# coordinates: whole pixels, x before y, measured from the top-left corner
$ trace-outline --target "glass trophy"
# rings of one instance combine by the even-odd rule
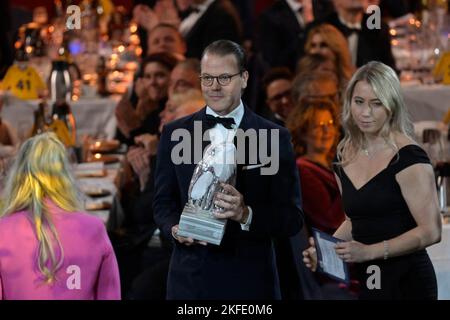
[[[210,144],[205,151],[203,158],[197,165],[192,176],[188,192],[188,201],[185,206],[182,213],[179,224],[178,235],[192,238],[196,240],[204,241],[211,244],[220,245],[222,239],[225,231],[227,219],[219,219],[214,216],[214,212],[225,210],[219,207],[214,204],[215,197],[218,192],[225,192],[220,184],[225,183],[235,186],[236,177],[236,149],[233,143],[222,143],[220,144]]]

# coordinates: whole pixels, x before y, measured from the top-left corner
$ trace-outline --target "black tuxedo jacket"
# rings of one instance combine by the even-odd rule
[[[382,62],[387,65],[395,69],[395,60],[392,53],[391,46],[391,37],[389,33],[389,28],[383,21],[381,24],[381,29],[368,29],[367,22],[369,15],[365,14],[361,26],[361,30],[359,33],[357,53],[357,68],[373,60]],[[349,34],[349,31],[347,27],[340,22],[337,13],[333,13],[323,20],[322,22],[331,24],[341,31],[346,38]]]
[[[267,64],[273,67],[285,66],[295,71],[297,60],[304,54],[304,46],[307,34],[304,28],[300,26],[294,12],[285,0],[278,0],[271,7],[261,14],[258,23],[258,31],[255,39],[258,48]],[[324,14],[333,11],[333,6],[330,0],[313,0],[313,5],[314,15],[316,19],[322,18]]]
[[[305,29],[300,26],[294,13],[285,0],[281,0],[276,2],[266,11],[261,14],[258,23],[258,31],[256,39],[256,43],[265,61],[272,67],[286,66],[294,71],[298,59],[303,53],[303,49],[306,38]]]
[[[186,34],[185,38],[187,45],[187,49],[186,56],[200,59],[202,53],[206,46],[207,46],[214,41],[222,39],[230,40],[240,44],[242,39],[242,26],[237,11],[229,0],[216,0],[210,5],[206,11],[194,25],[190,31]]]
[[[228,221],[224,237],[220,246],[210,245],[204,246],[200,245],[186,246],[175,241],[168,279],[168,299],[275,299],[280,298],[279,284],[272,240],[275,237],[288,237],[298,233],[303,223],[301,207],[299,178],[289,133],[286,129],[258,116],[246,107],[240,128],[244,130],[251,129],[279,129],[279,172],[274,175],[260,175],[260,168],[243,170],[243,165],[238,164],[237,171],[236,188],[243,195],[245,204],[252,208],[253,214],[250,231],[242,231],[239,223],[231,220]],[[206,114],[206,107],[198,112],[165,125],[160,139],[155,177],[154,216],[160,230],[169,237],[171,233],[171,227],[179,223],[180,215],[184,206],[188,199],[188,189],[196,163],[175,165],[171,159],[171,151],[179,141],[171,141],[171,134],[175,129],[182,128],[192,133],[195,121],[204,121]],[[266,146],[270,149],[270,138]],[[203,148],[209,143],[204,141]]]

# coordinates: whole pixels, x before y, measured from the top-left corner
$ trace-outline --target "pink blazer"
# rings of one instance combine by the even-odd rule
[[[0,299],[41,300],[71,299],[82,300],[117,300],[121,299],[119,273],[116,258],[104,226],[101,220],[91,215],[81,212],[66,212],[52,204],[51,209],[52,217],[64,251],[64,261],[62,266],[56,274],[57,281],[53,285],[44,284],[37,264],[38,248],[38,240],[28,211],[21,211],[0,219]],[[60,254],[58,249],[56,255]]]

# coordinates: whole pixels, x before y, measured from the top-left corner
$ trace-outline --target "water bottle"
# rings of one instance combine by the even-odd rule
[[[50,74],[49,81],[50,96],[52,101],[54,102],[71,101],[72,83],[69,71],[69,64],[65,61],[60,60],[56,60],[52,62],[52,70]]]

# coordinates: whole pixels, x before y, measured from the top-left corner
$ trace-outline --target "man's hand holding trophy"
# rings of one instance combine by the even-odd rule
[[[243,196],[234,187],[236,179],[236,149],[233,143],[222,143],[218,144],[211,144],[205,151],[203,158],[198,164],[195,169],[190,183],[189,192],[189,199],[185,206],[181,216],[179,225],[172,226],[172,234],[179,242],[187,245],[191,245],[197,243],[205,245],[208,243],[219,245],[224,235],[227,219],[231,219],[240,223],[245,223],[249,215],[248,208],[245,206]]]

